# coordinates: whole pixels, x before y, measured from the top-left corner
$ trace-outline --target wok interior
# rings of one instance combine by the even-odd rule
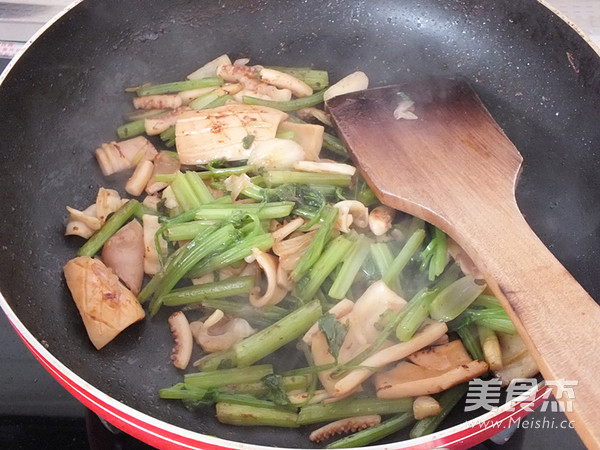
[[[282,447],[309,446],[306,430],[248,429],[218,424],[211,409],[201,413],[188,411],[179,404],[159,400],[156,390],[179,381],[181,376],[170,364],[171,336],[166,323],[166,308],[155,318],[132,326],[99,353],[92,347],[62,278],[62,267],[82,243],[78,238],[63,237],[67,205],[83,208],[92,202],[100,185],[122,189],[125,176],[102,177],[92,151],[102,142],[116,139],[115,130],[131,107],[124,88],[147,82],[178,81],[210,59],[224,53],[234,57],[251,57],[253,63],[327,68],[334,80],[354,70],[365,70],[374,86],[434,75],[467,76],[524,157],[524,170],[518,190],[518,200],[533,229],[594,298],[600,298],[600,285],[595,278],[600,246],[599,159],[595,154],[600,145],[600,108],[595,98],[600,91],[600,66],[598,56],[573,30],[536,1],[439,0],[408,1],[234,1],[87,1],[78,5],[39,38],[11,70],[0,89],[2,200],[0,204],[2,269],[0,273],[0,289],[13,310],[32,334],[72,371],[112,397],[151,416],[188,429],[236,441]],[[454,425],[467,419],[460,405],[444,425]],[[407,438],[396,434],[389,441]]]

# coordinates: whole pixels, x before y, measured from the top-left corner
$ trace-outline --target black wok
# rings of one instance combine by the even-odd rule
[[[157,390],[181,379],[169,360],[172,343],[165,314],[132,326],[99,353],[92,347],[62,278],[63,263],[74,256],[81,241],[63,236],[67,205],[83,208],[92,202],[99,186],[122,187],[123,178],[103,178],[94,160],[93,150],[101,143],[115,138],[114,131],[131,106],[123,88],[145,82],[178,81],[206,61],[226,52],[233,57],[251,57],[254,63],[330,68],[333,80],[359,68],[368,73],[372,85],[401,82],[430,75],[461,75],[468,78],[524,157],[525,165],[517,194],[520,205],[532,227],[593,298],[600,298],[596,267],[600,261],[600,190],[599,171],[600,127],[600,57],[569,25],[535,0],[474,0],[366,1],[174,0],[167,2],[147,0],[81,2],[35,40],[6,75],[0,89],[0,120],[2,184],[0,208],[0,290],[5,300],[2,305],[24,339],[45,366],[87,406],[138,437],[157,445],[168,445],[143,429],[161,430],[166,422],[195,432],[235,441],[280,447],[307,447],[306,430],[242,429],[220,425],[211,413],[197,414],[157,398]],[[145,417],[128,425],[121,412],[132,414],[136,410],[155,419],[149,426]],[[468,417],[458,412],[448,419],[444,426],[460,423]],[[405,439],[400,434],[389,441]]]

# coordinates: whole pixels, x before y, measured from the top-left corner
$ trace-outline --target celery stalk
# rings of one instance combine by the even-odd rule
[[[307,405],[301,408],[298,417],[298,425],[305,425],[322,422],[332,421],[349,417],[374,414],[381,414],[379,415],[404,413],[412,410],[413,398],[393,399],[381,399],[374,397],[368,397],[366,398],[350,398],[329,403],[323,403]]]
[[[297,427],[297,420],[298,416],[296,413],[279,409],[252,406],[228,403],[217,403],[216,406],[217,419],[223,423],[241,426],[256,426],[293,427]]]
[[[137,89],[135,93],[139,96],[156,95],[171,93],[176,93],[181,91],[214,86],[219,86],[223,84],[223,79],[215,77],[213,78],[205,78],[173,82],[161,84],[143,86]]]
[[[129,200],[107,219],[101,228],[79,249],[78,256],[94,256],[111,236],[117,232],[131,217],[135,215],[141,204],[137,201],[133,199]]]
[[[291,273],[291,278],[297,282],[316,262],[319,258],[325,245],[330,238],[333,227],[337,218],[338,210],[332,207],[325,207],[325,208],[322,214],[322,221],[319,228],[304,254],[294,269]]]
[[[161,297],[160,302],[166,306],[178,306],[203,302],[207,298],[216,299],[246,294],[250,292],[254,285],[254,276],[238,277],[228,278],[224,280],[201,284],[172,290],[171,292]]]
[[[277,186],[285,184],[303,184],[324,185],[344,187],[349,186],[352,178],[350,175],[342,174],[321,173],[296,171],[290,170],[270,170],[263,173],[263,180],[267,186]]]
[[[425,231],[422,229],[418,229],[411,235],[399,253],[395,258],[382,277],[383,281],[389,286],[393,280],[399,276],[401,272],[408,263],[412,257],[418,250],[422,243],[425,237]]]
[[[406,412],[395,416],[373,427],[365,429],[333,442],[329,444],[326,448],[336,449],[343,448],[351,448],[367,446],[396,432],[399,431],[412,424],[415,420],[412,412]]]
[[[145,133],[145,123],[144,119],[134,120],[135,121],[128,122],[122,125],[117,128],[117,134],[120,139],[126,139],[134,137]]]
[[[228,385],[233,385],[241,383],[247,383],[258,382],[264,377],[273,373],[273,366],[268,364],[239,368],[226,369],[204,372],[190,373],[184,375],[184,383],[187,388],[197,388],[208,389],[220,387]]]
[[[326,248],[313,266],[298,283],[296,287],[295,293],[301,301],[308,301],[312,300],[318,290],[328,276],[345,257],[352,247],[354,243],[343,236],[339,236],[327,244]]]
[[[359,236],[347,258],[343,262],[340,270],[337,275],[335,280],[328,293],[329,296],[336,299],[343,299],[346,295],[353,283],[361,267],[369,253],[372,241],[363,235],[359,235]]]
[[[293,111],[304,108],[318,105],[323,102],[324,89],[323,90],[313,93],[312,95],[287,101],[279,101],[267,100],[249,96],[242,96],[243,103],[251,105],[265,106],[281,110],[282,111]]]
[[[235,356],[235,360],[238,367],[245,367],[249,366],[305,333],[318,319],[322,314],[321,306],[318,301],[313,301],[302,306],[272,325],[248,337],[234,345],[232,349]]]

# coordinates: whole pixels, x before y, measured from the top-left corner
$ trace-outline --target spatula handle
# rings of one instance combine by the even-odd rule
[[[573,387],[574,399],[562,398],[572,403],[572,411],[565,411],[578,433],[588,448],[600,448],[600,353],[598,349],[600,333],[600,307],[567,271],[529,227],[515,203],[507,204],[502,207],[484,202],[456,221],[448,224],[448,232],[467,252],[483,272],[491,288],[506,309],[537,363],[541,373],[547,381],[566,380],[577,384]],[[560,394],[554,386],[553,391],[558,400]]]

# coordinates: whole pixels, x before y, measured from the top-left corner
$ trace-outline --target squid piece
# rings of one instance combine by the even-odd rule
[[[381,423],[381,416],[377,415],[366,415],[364,416],[353,417],[341,419],[323,426],[318,429],[313,431],[309,436],[310,440],[317,443],[336,435],[355,432],[376,426]]]
[[[374,378],[378,398],[401,398],[413,396],[423,396],[438,393],[455,385],[480,376],[487,372],[489,367],[485,361],[473,361],[459,339],[445,344],[416,352],[408,357],[408,361],[402,361],[394,369],[376,374]]]
[[[313,89],[305,82],[289,74],[273,69],[267,68],[263,68],[260,71],[259,76],[262,81],[281,89],[288,89],[297,97],[305,97],[310,95],[313,93]]]
[[[126,200],[122,199],[116,190],[100,188],[96,198],[96,203],[81,211],[67,206],[69,217],[66,227],[65,235],[76,235],[87,239],[91,237],[95,231],[99,230],[109,215],[119,209]]]
[[[169,317],[168,321],[175,343],[171,358],[175,367],[184,370],[188,365],[191,358],[193,347],[193,337],[189,322],[183,312],[179,311],[173,314]]]
[[[97,210],[95,203],[82,211],[69,207],[66,208],[69,213],[69,218],[66,226],[65,235],[76,235],[88,239],[102,226],[102,221],[97,216],[96,210]]]
[[[286,238],[292,233],[304,225],[305,221],[302,217],[298,217],[293,219],[287,223],[281,226],[279,226],[270,233],[273,237],[274,241],[280,241]]]
[[[377,397],[383,399],[402,398],[434,394],[446,390],[455,385],[463,383],[485,374],[488,370],[488,365],[483,361],[475,360],[467,364],[453,368],[445,372],[436,371],[423,368],[407,361],[400,362],[394,369],[375,375],[375,384],[377,392]]]
[[[96,198],[96,212],[97,216],[102,223],[104,223],[110,214],[115,212],[128,200],[122,199],[117,191],[112,189],[100,188]]]
[[[158,220],[158,216],[146,214],[142,216],[144,249],[144,272],[149,275],[154,275],[160,271],[162,266],[159,257],[158,250],[156,247],[155,236],[161,225]],[[166,252],[167,248],[167,242],[161,237],[159,237],[159,244],[161,247],[161,252]]]
[[[158,135],[176,124],[178,118],[185,112],[190,110],[190,108],[184,107],[177,107],[177,108],[166,114],[154,117],[149,117],[144,119],[144,124],[145,132],[150,136]]]
[[[304,120],[309,120],[313,119],[313,118],[330,127],[334,126],[333,125],[330,116],[326,112],[321,109],[314,107],[309,107],[305,108],[300,108],[297,112],[298,117]]]
[[[344,319],[348,324],[348,330],[343,344],[339,351],[338,360],[340,364],[344,364],[370,346],[378,337],[380,333],[379,322],[382,315],[388,310],[395,311],[399,311],[406,305],[406,301],[389,288],[383,281],[377,281],[371,285],[355,303],[352,310]]]
[[[249,299],[251,304],[255,307],[259,307],[275,305],[283,300],[287,293],[287,290],[281,287],[277,282],[277,278],[278,258],[271,254],[263,252],[257,249],[252,249],[252,253],[258,264],[264,273],[267,280],[267,288],[265,292],[261,294],[259,285],[250,292]]]
[[[290,272],[294,269],[301,258],[314,238],[317,230],[314,230],[309,232],[300,234],[296,236],[292,236],[287,239],[276,241],[273,245],[273,251],[279,258],[279,265],[288,272]]]
[[[520,336],[517,334],[512,335],[503,333],[497,333],[502,353],[502,369],[495,371],[495,375],[500,379],[503,386],[508,386],[513,379],[522,378],[530,378],[535,376],[539,371],[537,365],[528,351]]]
[[[201,346],[204,351],[208,353],[228,350],[234,345],[249,336],[256,332],[245,319],[239,318],[235,318],[227,319],[221,310],[216,310],[205,322],[197,321],[190,323],[192,334],[197,344]]]
[[[288,89],[280,89],[274,86],[253,78],[243,77],[239,81],[243,88],[232,97],[239,103],[243,103],[243,96],[249,96],[276,101],[289,101],[292,97],[292,92]]]
[[[343,233],[348,233],[352,225],[359,228],[366,228],[369,224],[369,212],[367,207],[362,203],[356,200],[344,200],[335,204],[334,206],[339,212],[336,221],[336,228]]]
[[[118,142],[113,142],[102,144],[96,151],[96,157],[103,174],[107,176],[133,167],[143,160],[152,160],[158,152],[149,140],[142,136],[139,136],[134,138]]]
[[[150,161],[146,160],[137,165],[131,177],[127,181],[125,187],[126,192],[131,195],[136,197],[141,195],[153,174],[154,168],[154,164]]]
[[[119,280],[117,276],[98,259],[87,257],[78,257],[69,261],[64,267],[64,273],[68,287],[79,311],[92,344],[99,350],[107,344],[126,328],[132,324],[143,319],[145,314],[137,299]]]
[[[176,143],[180,164],[187,165],[205,164],[215,159],[236,160],[247,159],[252,150],[252,145],[245,144],[247,136],[253,136],[254,144],[258,141],[275,138],[279,123],[288,117],[287,113],[268,107],[239,104],[226,104],[228,105],[210,109],[184,112],[176,122]]]
[[[158,109],[160,110],[165,109],[176,109],[182,105],[182,99],[176,94],[164,94],[160,95],[152,95],[136,97],[133,100],[133,106],[137,109],[151,110]]]
[[[177,157],[168,152],[159,152],[155,157],[153,162],[154,164],[153,173],[148,182],[145,188],[147,194],[152,195],[169,186],[167,182],[157,182],[155,177],[159,174],[163,175],[166,174],[176,174],[180,169],[181,165]]]
[[[218,66],[216,72],[217,76],[221,77],[224,81],[229,82],[240,82],[244,78],[251,78],[258,79],[260,74],[261,66],[250,66],[238,64],[225,64]]]
[[[391,229],[394,218],[396,214],[396,210],[384,205],[380,205],[373,209],[369,215],[368,219],[368,223],[370,231],[376,236],[381,236]]]
[[[102,250],[102,260],[123,282],[131,291],[135,296],[140,292],[144,274],[144,234],[142,225],[136,220],[132,220],[121,228],[112,236],[105,243]]]
[[[389,346],[367,358],[362,364],[366,368],[360,368],[352,371],[337,382],[335,386],[335,396],[342,396],[355,389],[373,374],[373,369],[381,368],[393,362],[398,361],[427,346],[438,339],[448,331],[446,324],[444,323],[432,321],[423,327],[408,341]],[[483,363],[487,371],[487,364]]]

